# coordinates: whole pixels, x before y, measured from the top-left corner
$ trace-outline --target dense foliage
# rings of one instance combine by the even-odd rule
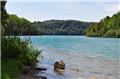
[[[15,59],[2,59],[1,62],[2,60],[1,65],[1,78],[0,79],[14,79],[17,75],[17,74],[21,72],[20,63],[20,61]]]
[[[4,32],[5,35],[44,35],[42,34],[47,35],[82,35],[84,34],[84,30],[92,23],[87,22],[83,22],[74,20],[51,20],[40,22],[33,22],[33,23],[24,18],[19,17],[15,15],[8,15],[7,24],[8,25],[4,27],[5,31]]]
[[[120,39],[120,12],[119,12],[115,14],[111,17],[108,16],[100,21],[99,23],[93,24],[86,30],[86,36],[100,37],[119,37]]]
[[[29,21],[24,18],[17,17],[16,15],[8,15],[7,22],[6,24],[8,25],[4,26],[5,31],[4,29],[4,35],[21,35],[26,33],[27,31],[28,33],[28,28],[29,28],[31,24],[30,21]]]
[[[39,22],[35,22],[34,21],[33,26],[37,27],[35,26],[40,27],[41,31],[40,33],[42,34],[49,35],[83,35],[84,34],[84,30],[92,23],[79,21],[73,20],[46,20],[48,21]]]
[[[2,36],[1,41],[2,42],[1,47],[1,53],[2,51],[1,55],[2,59],[16,59],[20,60],[23,64],[24,65],[29,65],[30,66],[35,65],[37,59],[37,55],[38,56],[40,52],[37,50],[36,50],[32,47],[30,39],[20,39],[20,37],[16,37],[12,36],[14,37],[6,36]]]
[[[4,26],[8,25],[7,24],[7,21],[6,20],[8,16],[7,13],[6,8],[5,10],[6,1],[2,0],[4,1],[0,1],[0,5],[1,9],[0,11],[1,19],[1,32],[3,35],[4,31]]]
[[[6,20],[8,16],[7,13],[6,8],[5,10],[6,1],[0,1],[1,6],[0,4],[1,10],[1,21],[2,25],[6,23]]]
[[[25,39],[24,37],[24,39],[17,36],[18,37],[12,36],[2,36],[1,39],[1,60],[2,64],[1,62],[2,79],[14,79],[15,75],[16,74],[20,72],[21,72],[21,71],[24,66],[28,66],[33,67],[36,65],[37,61],[37,56],[42,52],[40,51],[39,51],[36,49],[32,47],[30,39]]]

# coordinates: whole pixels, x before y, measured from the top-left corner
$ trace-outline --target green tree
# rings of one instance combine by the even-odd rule
[[[120,12],[118,12],[111,17],[108,16],[103,19],[99,22],[95,24],[94,24],[87,28],[86,32],[86,36],[90,36],[103,37],[120,37],[120,32],[119,34],[120,30]]]
[[[21,18],[15,15],[9,15],[8,18],[7,22],[8,21],[7,26],[5,26],[5,35],[22,35],[27,33],[29,27],[30,29],[31,25],[31,22],[24,18]]]
[[[6,12],[5,6],[7,1],[5,0],[1,0],[0,2],[1,6],[0,4],[1,10],[0,14],[1,12],[1,33],[4,34],[4,27],[5,27],[7,23],[6,19],[7,20],[8,15],[7,14],[7,10]]]

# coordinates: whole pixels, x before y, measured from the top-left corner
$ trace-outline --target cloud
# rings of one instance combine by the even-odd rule
[[[109,14],[107,15],[111,16],[119,11],[120,11],[120,4],[114,4],[110,5],[110,6],[105,8],[106,14]]]
[[[119,4],[113,4],[115,5],[111,5],[111,7],[107,8],[106,11],[109,12],[115,12],[119,11],[119,7],[120,8]]]

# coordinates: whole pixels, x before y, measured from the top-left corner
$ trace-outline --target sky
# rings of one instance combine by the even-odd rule
[[[9,2],[119,2],[119,0],[6,0]]]
[[[100,19],[104,18],[106,16],[111,16],[117,12],[120,11],[120,5],[119,0],[91,0],[91,2],[87,0],[20,0],[7,0],[6,8],[8,13],[11,14],[15,14],[21,17],[23,17],[33,22],[34,21],[41,21],[54,19],[65,20],[77,20],[91,22],[96,22],[100,21]]]

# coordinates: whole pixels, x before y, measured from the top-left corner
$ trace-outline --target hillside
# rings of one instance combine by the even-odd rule
[[[79,21],[73,20],[46,20],[48,21],[38,22],[34,22],[33,25],[35,27],[39,27],[41,30],[41,34],[48,35],[84,35],[84,30],[92,23]]]
[[[85,22],[73,20],[49,20],[41,22],[40,21],[36,22],[31,22],[28,20],[22,17],[18,17],[17,15],[9,15],[8,13],[8,17],[6,25],[3,27],[2,28],[2,35],[82,35],[86,34],[84,32],[87,27],[91,24],[93,23],[90,22]]]
[[[120,36],[120,12],[119,12],[115,14],[111,17],[108,16],[103,19],[98,23],[93,24],[89,27],[87,28],[86,32],[86,36],[95,37],[114,37],[119,38]]]

